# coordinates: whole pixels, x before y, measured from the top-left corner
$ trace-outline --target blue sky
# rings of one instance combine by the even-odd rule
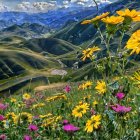
[[[93,0],[0,0],[0,11],[22,11],[27,12],[25,11],[30,12],[45,12],[49,10],[53,10],[53,9],[65,7],[65,8],[73,6],[80,6],[87,7],[94,6],[94,4]],[[109,0],[96,0],[100,2],[98,3],[105,3],[103,2],[109,3],[109,1]],[[115,0],[111,0],[110,1],[114,1]]]

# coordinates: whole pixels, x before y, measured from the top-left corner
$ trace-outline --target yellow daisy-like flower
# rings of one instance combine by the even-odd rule
[[[85,131],[88,131],[86,132],[90,133],[94,131],[94,129],[98,129],[101,123],[101,115],[94,115],[91,117],[92,118],[88,120],[86,124]]]
[[[86,88],[91,87],[93,83],[91,81],[87,81],[86,83],[85,81],[85,86]]]
[[[138,54],[140,53],[140,30],[137,30],[136,32],[132,34],[132,35],[128,41],[126,45],[126,48],[130,50],[132,50],[130,54],[131,55],[135,53]]]
[[[9,121],[14,121],[16,116],[17,115],[13,112],[8,112],[6,115],[6,119],[11,120]]]
[[[85,20],[80,24],[89,24],[94,22],[97,21],[101,20],[103,18],[107,17],[109,14],[109,12],[107,12],[102,14],[98,16],[95,16],[97,17],[90,19],[92,20]]]
[[[92,86],[92,82],[90,81],[88,81],[84,83],[80,85],[79,84],[78,90],[83,90],[91,87]]]
[[[107,24],[115,25],[118,24],[122,23],[124,21],[124,17],[118,16],[112,16],[104,18],[101,20]]]
[[[92,21],[92,22],[100,20],[108,16],[109,14],[109,12],[105,12],[107,13],[104,13],[100,15],[95,17],[96,18],[91,19]]]
[[[26,93],[23,94],[23,99],[27,100],[31,98],[30,94]]]
[[[20,123],[31,123],[33,119],[33,118],[32,114],[25,112],[20,113],[18,116],[17,116],[15,120],[15,124]]]
[[[106,83],[103,81],[97,81],[97,84],[95,88],[98,92],[100,94],[104,94],[106,92],[107,88]]]
[[[13,112],[10,112],[6,114],[6,118],[11,124],[11,122],[15,124],[17,124],[17,120],[18,116]]]
[[[123,11],[121,10],[116,12],[117,14],[123,17],[128,17],[132,19],[137,17],[138,15],[139,17],[139,12],[137,12],[137,11],[133,9],[133,10],[126,9]]]
[[[83,50],[82,54],[83,54],[82,59],[84,62],[87,58],[91,58],[89,59],[93,58],[93,53],[98,51],[101,50],[99,47],[94,46],[94,47],[86,49],[87,50]]]
[[[43,103],[39,103],[32,106],[33,109],[38,108],[44,107],[46,105]]]
[[[9,100],[13,103],[14,103],[18,100],[16,98],[12,98]]]
[[[89,110],[89,104],[85,103],[81,104],[83,105],[78,105],[73,109],[72,114],[74,117],[81,118],[85,113],[86,115],[87,110]]]

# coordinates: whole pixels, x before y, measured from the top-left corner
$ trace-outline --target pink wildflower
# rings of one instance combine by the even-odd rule
[[[63,120],[63,125],[65,125],[69,123],[69,121],[67,120]]]
[[[131,111],[131,107],[128,107],[122,106],[118,104],[112,106],[111,107],[115,112],[120,113],[126,113]]]
[[[125,96],[125,94],[123,93],[118,93],[117,92],[116,97],[118,100],[122,100]]]
[[[80,129],[72,124],[67,124],[63,126],[63,130],[67,132],[74,132],[79,130]]]
[[[97,112],[93,109],[90,110],[91,115],[95,115],[96,113]]]
[[[28,128],[29,128],[30,131],[37,131],[38,129],[38,127],[36,125],[30,124]]]
[[[8,137],[4,134],[1,134],[0,136],[0,140],[6,140],[7,138]]]
[[[64,89],[65,92],[68,93],[70,92],[71,88],[68,84]]]
[[[24,140],[32,140],[31,136],[27,135],[25,135],[23,139]]]
[[[3,110],[7,109],[8,105],[9,104],[4,104],[0,103],[0,109]]]

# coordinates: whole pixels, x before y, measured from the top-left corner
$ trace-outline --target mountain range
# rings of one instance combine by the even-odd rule
[[[95,7],[91,7],[87,8],[80,7],[78,8],[74,8],[60,9],[52,11],[48,11],[47,13],[34,13],[16,12],[1,12],[0,15],[0,29],[6,28],[15,24],[17,25],[21,25],[26,23],[31,24],[37,24],[42,25],[47,27],[51,30],[56,29],[58,29],[65,25],[65,23],[69,21],[76,22],[90,15],[95,12],[96,8]]]

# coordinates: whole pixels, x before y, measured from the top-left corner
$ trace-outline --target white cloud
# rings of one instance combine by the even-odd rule
[[[35,11],[37,10],[38,11],[46,11],[51,10],[56,8],[56,4],[54,3],[40,2],[34,2],[33,5],[32,5]]]
[[[21,3],[16,6],[16,10],[21,11],[19,10],[24,11],[29,11],[33,8],[32,7],[30,2],[23,2]]]
[[[23,2],[19,4],[17,4],[17,6],[15,8],[16,11],[21,11],[28,12],[26,11],[31,12],[48,12],[46,11],[56,9],[56,2],[50,1],[52,2],[36,2],[32,3],[28,2]]]
[[[7,11],[10,9],[6,6],[0,3],[0,12]]]

